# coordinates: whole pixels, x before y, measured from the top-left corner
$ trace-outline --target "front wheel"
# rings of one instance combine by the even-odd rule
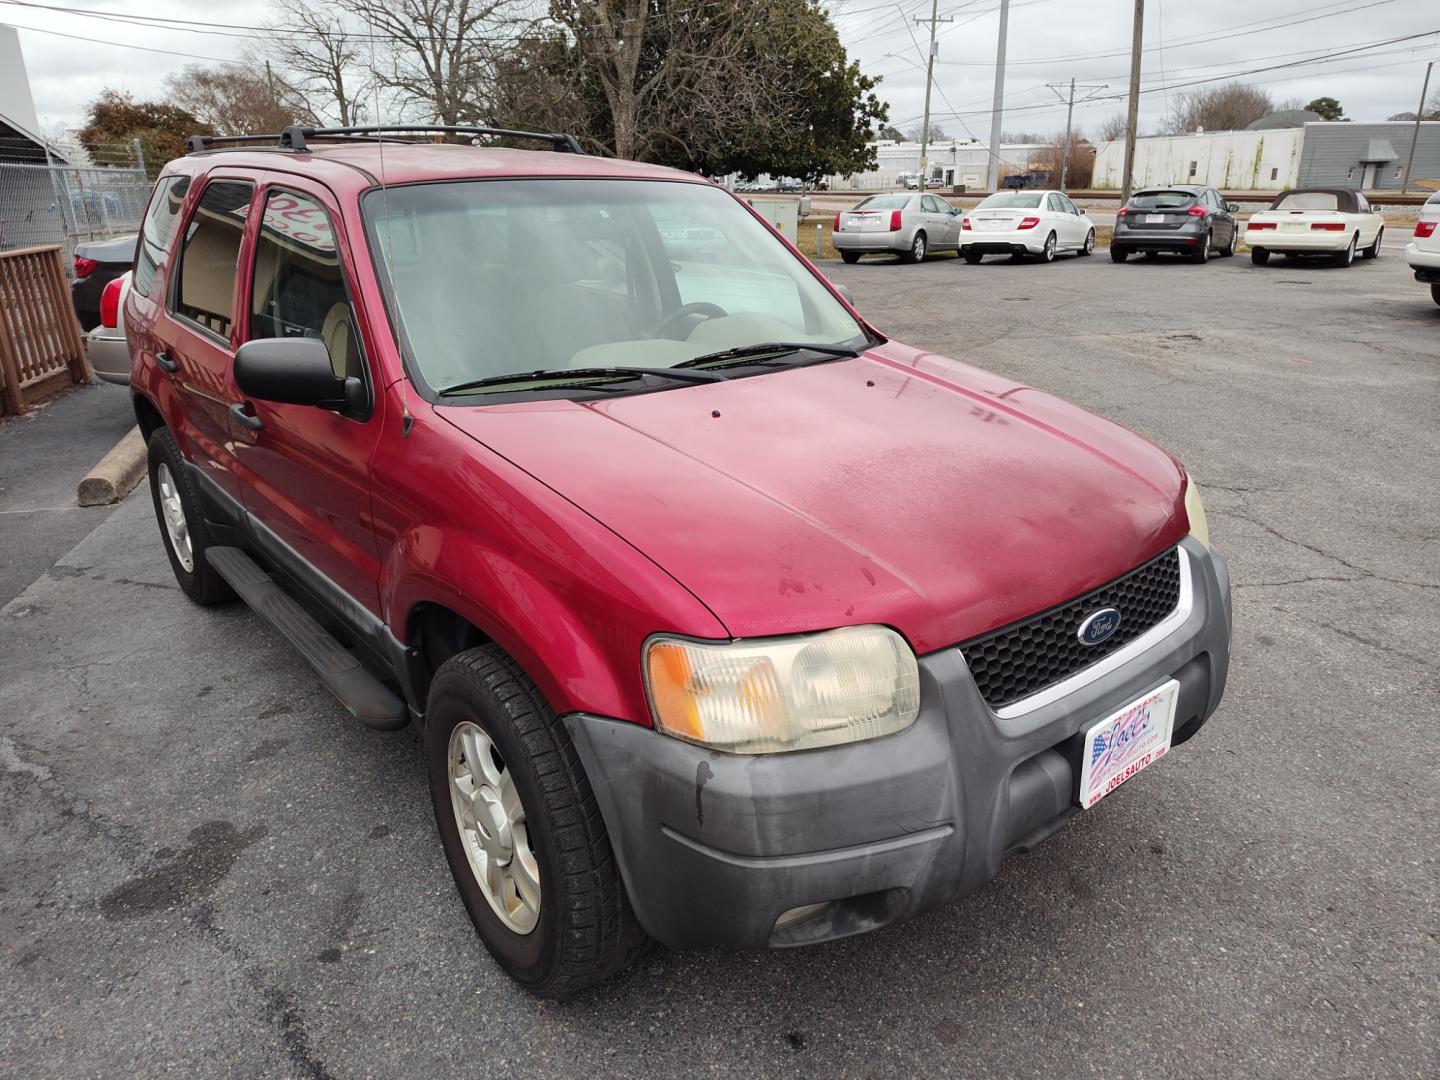
[[[1083,245],[1079,252],[1077,253],[1079,257],[1088,257],[1092,255],[1094,250],[1096,237],[1093,228],[1088,233]]]
[[[424,739],[432,801],[442,845],[464,905],[487,950],[510,976],[537,996],[568,998],[622,971],[640,954],[647,940],[634,918],[593,792],[565,728],[520,666],[494,645],[462,651],[445,662],[434,677],[428,697]]]
[[[1267,264],[1270,258],[1270,252],[1262,248],[1253,248],[1251,251],[1251,260],[1253,265],[1262,266]]]
[[[1129,255],[1128,251],[1124,249],[1112,246],[1109,250],[1112,261],[1116,263],[1121,263],[1125,262]]]
[[[1224,249],[1219,252],[1220,256],[1224,258],[1233,257],[1236,250],[1237,238],[1236,231],[1233,227],[1230,232],[1228,241]]]
[[[1379,257],[1383,236],[1383,227],[1378,230],[1374,241],[1362,251],[1362,257],[1366,260],[1373,260]]]
[[[902,258],[909,263],[919,263],[924,260],[927,250],[927,240],[924,231],[917,231],[908,250]]]
[[[852,251],[841,251],[840,254],[843,261],[847,264],[854,264],[858,262],[860,258],[860,253]]]
[[[1057,240],[1055,232],[1051,232],[1047,237],[1039,257],[1041,262],[1050,263],[1055,261]]]

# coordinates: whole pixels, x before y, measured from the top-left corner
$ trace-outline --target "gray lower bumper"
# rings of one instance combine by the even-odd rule
[[[1193,569],[1193,603],[1188,617],[1161,642],[1055,701],[1003,719],[986,706],[956,648],[945,649],[921,658],[922,702],[919,719],[906,731],[866,743],[788,754],[743,756],[707,751],[632,724],[583,715],[567,716],[567,725],[594,788],[637,916],[650,935],[674,949],[714,944],[776,947],[807,944],[867,931],[944,905],[979,889],[994,876],[1006,855],[1032,847],[1055,831],[1074,813],[1081,731],[1170,677],[1180,682],[1173,743],[1192,736],[1217,707],[1225,686],[1230,642],[1229,576],[1224,559],[1192,538],[1183,542]],[[772,933],[776,918],[793,907],[831,901],[824,913]]]
[[[853,232],[844,231],[832,234],[832,244],[837,251],[849,251],[865,253],[903,253],[909,250],[914,234],[913,227],[897,231]]]

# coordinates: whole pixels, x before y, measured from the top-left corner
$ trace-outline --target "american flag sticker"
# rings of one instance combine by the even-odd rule
[[[1080,805],[1087,809],[1137,773],[1165,755],[1169,749],[1179,685],[1175,680],[1170,681],[1096,724],[1087,731],[1080,786]]]

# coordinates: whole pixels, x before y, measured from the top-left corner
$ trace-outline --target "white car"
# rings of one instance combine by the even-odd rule
[[[1343,188],[1307,188],[1283,191],[1268,209],[1253,214],[1247,223],[1245,237],[1254,264],[1263,265],[1276,253],[1292,257],[1324,255],[1337,266],[1348,267],[1359,253],[1365,260],[1379,257],[1385,223],[1360,191]]]
[[[1440,305],[1440,191],[1429,198],[1422,208],[1411,242],[1407,244],[1405,251],[1406,261],[1415,274],[1416,280],[1429,284],[1432,297],[1436,303]]]
[[[1090,256],[1095,246],[1095,228],[1087,215],[1060,191],[1023,190],[998,192],[987,197],[964,216],[961,229],[961,253],[967,263],[975,264],[988,254],[1028,255],[1051,263],[1059,252],[1070,251],[1080,256]]]
[[[88,333],[86,339],[86,354],[95,376],[103,381],[122,386],[129,386],[131,366],[124,321],[124,306],[131,280],[131,271],[127,272],[106,284],[100,300],[100,324]]]

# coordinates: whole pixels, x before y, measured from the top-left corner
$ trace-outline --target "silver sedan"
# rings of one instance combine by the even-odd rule
[[[959,250],[962,213],[937,195],[903,192],[870,196],[850,210],[840,212],[835,218],[832,242],[844,261],[853,264],[865,253],[898,254],[904,262],[920,262],[930,251]]]

